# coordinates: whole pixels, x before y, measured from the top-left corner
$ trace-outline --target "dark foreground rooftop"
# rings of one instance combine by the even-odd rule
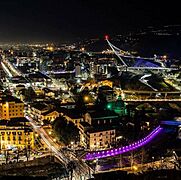
[[[181,178],[181,171],[172,169],[169,170],[163,169],[161,170],[157,170],[145,172],[141,174],[142,173],[135,175],[137,174],[127,174],[127,172],[123,171],[119,171],[111,172],[96,174],[94,175],[95,179],[96,180],[130,180],[180,180]]]

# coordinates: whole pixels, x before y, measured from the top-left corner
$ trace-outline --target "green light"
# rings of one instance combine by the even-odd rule
[[[112,105],[111,104],[107,104],[107,109],[110,109],[108,110],[112,109]]]

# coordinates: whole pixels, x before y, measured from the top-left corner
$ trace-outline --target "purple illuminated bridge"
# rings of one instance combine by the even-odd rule
[[[153,130],[150,134],[143,138],[129,145],[122,147],[108,150],[104,150],[100,151],[87,153],[84,159],[87,160],[91,160],[104,158],[114,156],[128,152],[139,148],[145,145],[151,141],[161,132],[163,128],[162,129],[159,125],[157,128]]]

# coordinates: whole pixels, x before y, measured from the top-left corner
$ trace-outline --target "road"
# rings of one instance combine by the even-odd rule
[[[151,76],[151,74],[146,74],[142,76],[139,80],[139,81],[148,86],[155,91],[159,91],[158,90],[152,87],[148,82],[149,80],[144,79]]]
[[[55,142],[52,139],[46,132],[42,127],[38,126],[34,120],[31,117],[27,116],[25,117],[27,118],[34,129],[41,137],[42,139],[45,143],[51,152],[54,153],[55,157],[57,157],[64,166],[67,167],[67,166],[70,161],[74,161],[76,165],[76,168],[73,174],[73,179],[77,180],[80,179],[86,179],[90,178],[90,174],[94,173],[93,172],[93,170],[85,163],[80,159],[78,159],[74,153],[70,151],[63,152],[65,151],[61,150],[60,151],[60,146]]]

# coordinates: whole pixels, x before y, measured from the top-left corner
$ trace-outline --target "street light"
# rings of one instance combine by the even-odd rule
[[[154,168],[154,157],[152,157],[152,168]]]
[[[71,145],[75,144],[73,143],[75,142],[71,141]]]
[[[163,165],[164,159],[164,157],[161,157],[162,169],[164,165],[164,163]]]
[[[84,101],[89,101],[89,97],[88,96],[84,96]]]
[[[139,168],[135,165],[133,165],[132,169],[135,171],[139,170],[137,169]]]

